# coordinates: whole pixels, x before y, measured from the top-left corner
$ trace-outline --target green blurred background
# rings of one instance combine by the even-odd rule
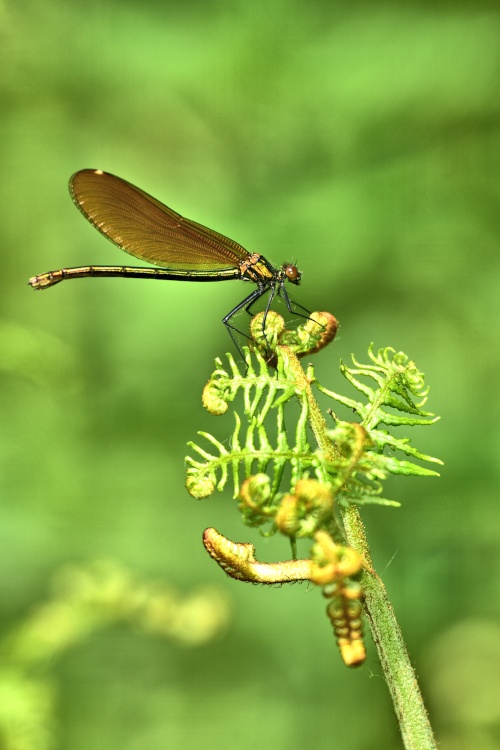
[[[51,573],[64,563],[111,557],[142,575],[162,577],[186,591],[201,581],[218,585],[232,597],[234,620],[226,638],[190,651],[118,628],[90,640],[53,666],[62,694],[57,708],[61,746],[75,750],[205,748],[400,748],[400,740],[372,644],[368,664],[354,672],[342,667],[319,594],[300,586],[265,589],[228,580],[201,548],[202,529],[211,525],[232,539],[255,542],[260,559],[283,559],[289,552],[283,539],[262,540],[254,530],[241,527],[229,492],[198,504],[184,491],[184,444],[204,428],[224,439],[234,423],[229,415],[218,422],[201,411],[200,393],[217,357],[231,346],[220,320],[248,291],[242,284],[194,285],[106,279],[78,281],[36,295],[25,285],[29,276],[63,266],[130,262],[81,218],[68,197],[67,178],[79,168],[100,168],[124,177],[184,214],[223,233],[277,263],[297,259],[304,281],[293,297],[308,308],[332,310],[342,324],[337,342],[315,360],[323,384],[353,395],[338,373],[338,358],[364,357],[369,342],[404,350],[424,371],[431,388],[429,408],[444,417],[434,428],[414,430],[414,445],[445,460],[441,478],[390,481],[386,494],[403,502],[402,508],[363,511],[377,569],[383,575],[420,678],[436,732],[444,750],[489,750],[500,744],[499,512],[497,508],[500,232],[500,11],[496,1],[350,3],[322,0],[98,1],[3,0],[0,9],[2,319],[0,325],[2,382],[0,611],[5,634],[44,596]]]

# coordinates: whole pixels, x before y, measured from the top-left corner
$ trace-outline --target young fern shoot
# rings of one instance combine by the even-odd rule
[[[312,364],[304,371],[298,358],[317,352],[333,340],[338,325],[330,313],[314,313],[297,331],[287,331],[280,315],[269,311],[264,333],[259,315],[252,322],[252,349],[244,348],[244,362],[240,368],[229,354],[226,366],[217,358],[216,368],[203,392],[203,405],[213,415],[223,415],[237,396],[241,396],[241,411],[234,411],[234,427],[226,444],[205,432],[199,433],[206,445],[188,443],[194,455],[187,457],[187,490],[198,500],[224,489],[230,479],[244,525],[259,527],[263,535],[283,534],[291,540],[292,560],[269,564],[258,562],[253,545],[234,543],[211,528],[204,532],[204,546],[227,574],[239,580],[270,584],[307,580],[319,586],[328,600],[327,613],[332,624],[342,658],[347,666],[359,666],[365,659],[361,618],[363,608],[369,620],[405,739],[413,733],[426,741],[420,745],[408,742],[407,747],[435,748],[417,683],[396,622],[391,622],[386,631],[377,624],[376,607],[390,607],[380,580],[374,571],[358,507],[367,504],[398,506],[399,502],[383,497],[383,481],[391,474],[437,477],[439,473],[421,463],[442,464],[440,460],[424,454],[411,445],[409,437],[394,436],[386,428],[405,428],[433,424],[438,418],[423,409],[428,395],[423,375],[406,355],[387,346],[375,352],[371,344],[368,350],[368,363],[361,363],[353,356],[352,366],[341,363],[341,373],[361,395],[356,399],[335,392],[318,383]],[[333,422],[329,427],[312,392],[314,388],[335,402],[353,410],[357,419],[351,422],[341,420],[329,409]],[[296,560],[296,539],[311,538],[310,557]],[[292,404],[299,403],[299,414],[293,429],[287,428],[291,421],[287,414]],[[402,677],[414,686],[405,692],[399,683]],[[390,644],[398,646],[390,655]]]

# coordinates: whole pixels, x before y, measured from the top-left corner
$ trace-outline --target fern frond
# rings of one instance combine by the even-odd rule
[[[197,433],[217,448],[218,454],[212,453],[193,442],[187,444],[205,460],[199,461],[188,455],[186,459],[187,469],[186,485],[190,493],[199,500],[208,497],[215,489],[222,490],[228,481],[228,468],[231,467],[234,491],[233,495],[235,499],[239,495],[243,474],[243,480],[254,474],[269,471],[272,475],[272,496],[276,495],[279,488],[285,467],[290,464],[292,481],[297,481],[308,469],[321,474],[319,469],[320,459],[312,450],[305,438],[305,427],[300,433],[300,440],[294,445],[290,445],[284,427],[283,404],[276,409],[277,421],[277,438],[274,445],[258,414],[249,420],[243,445],[240,440],[241,422],[239,415],[235,412],[236,425],[230,440],[230,449],[228,450],[210,434],[203,432]]]
[[[382,483],[389,473],[393,474],[423,476],[438,476],[436,472],[409,461],[397,457],[392,453],[397,450],[420,460],[441,464],[440,460],[422,453],[412,446],[408,438],[396,438],[388,432],[377,428],[381,423],[394,426],[431,424],[438,420],[429,412],[424,412],[421,408],[427,398],[428,390],[424,385],[424,376],[407,356],[390,347],[379,349],[375,355],[371,345],[368,354],[374,364],[362,364],[353,357],[354,367],[341,366],[341,373],[367,398],[367,404],[337,394],[316,383],[319,390],[339,402],[355,410],[361,418],[361,424],[357,426],[365,431],[361,449],[359,434],[354,434],[355,425],[337,420],[337,427],[329,433],[341,457],[347,452],[348,456],[344,466],[336,466],[338,476],[348,475],[348,479],[342,487],[339,498],[343,502],[390,504],[400,505],[381,497]],[[414,415],[409,417],[387,412],[384,406]],[[376,388],[358,378],[368,378],[376,382]],[[414,396],[421,400],[415,404]]]
[[[423,375],[406,355],[388,346],[375,352],[370,344],[367,365],[352,357],[352,367],[341,363],[341,372],[362,396],[359,400],[342,396],[317,384],[312,364],[303,370],[297,357],[320,350],[332,339],[338,325],[334,319],[309,320],[300,335],[285,330],[283,319],[269,311],[253,325],[253,341],[257,347],[260,341],[273,372],[262,355],[245,349],[245,370],[241,371],[229,354],[227,370],[218,359],[216,369],[204,390],[203,403],[212,414],[223,414],[238,394],[242,395],[245,421],[235,412],[236,426],[226,446],[206,433],[199,433],[213,448],[204,448],[188,443],[198,457],[187,457],[187,487],[194,497],[203,498],[226,485],[231,467],[235,495],[244,524],[255,527],[267,525],[266,536],[279,532],[290,539],[293,561],[269,565],[258,561],[250,544],[236,544],[209,528],[204,537],[207,550],[229,575],[240,580],[266,583],[308,579],[322,588],[329,601],[327,609],[345,664],[356,667],[365,660],[361,617],[362,605],[370,614],[370,622],[375,624],[386,601],[372,565],[360,515],[355,505],[401,505],[383,496],[383,484],[389,474],[435,476],[437,472],[395,455],[396,451],[417,460],[438,463],[442,462],[415,449],[407,437],[395,437],[380,426],[430,425],[438,419],[423,409],[428,394]],[[360,422],[343,422],[333,414],[335,425],[330,430],[313,393],[313,385],[333,400],[355,410]],[[285,427],[285,413],[291,399],[297,399],[301,411],[293,432]],[[315,540],[308,560],[297,560],[296,540],[307,538]],[[288,492],[281,487],[286,468],[291,478]],[[393,660],[395,670],[399,668],[401,649]],[[306,327],[314,324],[315,343]],[[315,450],[309,443],[309,430],[315,441]],[[305,347],[301,343],[301,335],[307,336]]]
[[[283,366],[279,363],[276,371],[270,372],[265,359],[259,351],[255,351],[252,356],[248,347],[243,347],[245,370],[240,370],[231,354],[227,354],[230,372],[224,369],[221,359],[216,359],[217,366],[204,390],[203,397],[203,403],[209,412],[216,414],[223,414],[241,390],[243,394],[244,412],[251,419],[259,409],[259,421],[263,421],[271,408],[278,393],[283,403],[293,397],[294,389],[286,375]],[[267,391],[266,397],[262,403],[263,395]]]
[[[311,474],[319,481],[330,486],[341,503],[400,505],[382,496],[382,483],[389,474],[436,476],[437,472],[393,455],[396,450],[418,460],[442,464],[439,460],[418,451],[407,438],[397,438],[379,426],[383,424],[394,426],[432,424],[437,418],[422,409],[428,394],[423,375],[406,355],[388,346],[375,352],[369,347],[369,364],[360,363],[353,355],[353,366],[340,365],[342,374],[365,398],[364,402],[345,397],[321,386],[315,379],[313,366],[307,368],[307,381],[297,379],[285,353],[277,357],[272,372],[262,355],[245,348],[245,369],[240,369],[232,357],[228,354],[228,368],[224,368],[220,359],[204,392],[204,404],[211,413],[222,414],[241,391],[246,422],[235,411],[235,426],[227,448],[208,433],[200,433],[217,451],[189,444],[202,460],[187,457],[187,487],[193,496],[201,498],[225,487],[231,469],[235,498],[239,495],[242,482],[254,475],[269,474],[269,490],[265,506],[260,506],[256,515],[254,506],[244,511],[244,521],[256,526],[267,520],[279,494],[285,469],[290,468],[290,487]],[[355,410],[361,423],[347,423],[337,419],[335,428],[326,432],[334,450],[327,460],[324,445],[322,451],[311,448],[308,438],[311,409],[310,383],[314,383],[322,393]],[[298,398],[300,409],[293,436],[285,429],[285,411],[291,398]],[[269,429],[277,436],[271,440]]]
[[[350,367],[341,361],[340,371],[348,381],[367,398],[368,404],[345,397],[317,384],[320,390],[340,403],[355,410],[358,414],[364,427],[371,431],[381,423],[392,426],[407,425],[426,425],[434,423],[439,419],[430,412],[423,411],[422,407],[426,402],[429,389],[424,387],[424,376],[404,353],[395,351],[392,347],[381,348],[375,355],[371,343],[368,353],[373,365],[359,363],[352,354],[354,367]],[[410,418],[388,412],[382,407],[389,407],[397,411],[412,414]],[[358,376],[369,378],[377,383],[375,388],[360,380]],[[413,396],[420,398],[416,404]]]

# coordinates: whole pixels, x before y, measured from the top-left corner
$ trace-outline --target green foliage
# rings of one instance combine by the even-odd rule
[[[440,418],[421,409],[427,400],[428,390],[424,385],[424,375],[403,352],[397,352],[391,347],[380,349],[374,355],[372,343],[368,350],[368,355],[373,364],[361,364],[352,356],[354,367],[350,367],[341,362],[340,370],[344,377],[366,398],[366,403],[340,395],[316,383],[320,391],[358,414],[361,426],[365,432],[362,449],[356,457],[356,468],[350,472],[350,463],[360,437],[355,431],[355,425],[339,421],[336,429],[330,432],[330,438],[337,446],[347,468],[334,466],[329,473],[335,477],[340,490],[340,499],[361,504],[371,503],[395,505],[399,503],[381,497],[382,481],[390,474],[425,476],[439,476],[436,472],[420,465],[394,456],[393,452],[397,450],[423,461],[442,464],[440,460],[422,453],[412,446],[409,438],[398,438],[384,430],[377,429],[381,423],[392,427],[405,426],[431,425]],[[358,378],[369,378],[375,382],[376,387],[372,387]],[[397,412],[410,413],[412,417],[386,411],[383,407],[388,407]],[[416,404],[412,396],[421,400]],[[344,485],[346,470],[349,475]]]
[[[355,367],[349,367],[341,362],[340,370],[344,377],[366,397],[368,404],[364,404],[334,393],[320,386],[320,390],[357,412],[361,418],[363,426],[368,430],[372,430],[382,423],[391,426],[405,425],[432,424],[439,419],[430,413],[422,411],[421,407],[426,403],[429,388],[425,388],[423,374],[403,352],[397,352],[391,347],[382,348],[374,355],[372,343],[367,352],[373,364],[361,364],[351,355]],[[410,413],[415,416],[406,418],[396,414],[391,414],[384,410],[383,405],[398,411]],[[369,377],[376,382],[377,388],[373,388],[359,380],[357,376]],[[421,399],[418,404],[414,403],[412,396]],[[432,419],[424,419],[424,417],[435,417]],[[423,456],[418,457],[433,460]]]
[[[211,413],[222,414],[240,391],[243,395],[244,429],[242,418],[235,412],[236,425],[229,440],[229,448],[207,432],[200,433],[217,451],[210,452],[194,443],[188,444],[203,460],[187,457],[187,487],[191,494],[199,499],[225,487],[231,467],[235,498],[240,494],[241,482],[258,472],[272,471],[271,487],[257,513],[243,512],[246,524],[257,525],[265,522],[276,508],[285,468],[290,466],[290,488],[300,479],[312,475],[332,488],[334,495],[340,503],[400,505],[381,496],[384,479],[390,474],[437,476],[435,471],[396,456],[396,450],[425,462],[442,462],[415,450],[407,437],[397,437],[379,428],[381,424],[397,427],[433,424],[437,418],[422,410],[428,391],[424,386],[424,376],[407,356],[388,347],[374,353],[371,345],[368,351],[371,364],[361,364],[353,357],[353,368],[341,363],[341,373],[364,397],[363,401],[354,400],[327,389],[316,382],[313,368],[309,366],[305,382],[300,381],[289,359],[278,346],[276,369],[271,371],[260,354],[245,351],[245,372],[239,369],[229,354],[229,370],[224,369],[220,360],[205,390],[203,403]],[[361,421],[350,423],[336,419],[335,429],[325,430],[331,449],[328,456],[320,445],[312,449],[308,437],[309,425],[313,425],[316,405],[308,384],[313,382],[322,393],[355,411]],[[295,398],[300,403],[300,412],[292,437],[285,428],[285,410]],[[271,428],[276,434],[274,441],[269,436]],[[371,386],[359,378],[372,380]]]
[[[217,408],[220,403],[227,404],[233,401],[240,390],[243,396],[243,409],[246,420],[246,434],[241,437],[242,419],[235,410],[235,427],[229,440],[229,449],[207,432],[198,432],[217,449],[217,453],[210,453],[193,442],[187,444],[205,460],[199,461],[187,455],[187,488],[194,497],[201,499],[210,495],[216,489],[220,491],[224,488],[228,479],[228,469],[231,468],[235,498],[239,495],[242,472],[245,480],[255,473],[266,471],[272,465],[272,495],[277,494],[286,464],[291,467],[291,483],[293,484],[309,470],[315,471],[319,478],[324,478],[318,458],[309,445],[307,434],[308,405],[305,397],[300,398],[301,410],[293,438],[289,437],[285,428],[285,405],[295,397],[296,391],[281,357],[278,362],[276,371],[270,371],[263,356],[257,352],[252,356],[245,347],[244,371],[239,369],[232,356],[228,353],[229,371],[223,369],[221,359],[216,360],[217,367],[205,389],[205,393],[216,394],[213,400],[204,397],[203,402],[210,413],[222,413]],[[273,442],[264,421],[269,417],[272,410],[274,418],[268,420],[277,435]]]

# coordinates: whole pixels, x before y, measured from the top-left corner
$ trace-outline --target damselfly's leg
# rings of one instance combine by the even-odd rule
[[[233,316],[237,314],[243,308],[248,312],[250,312],[249,308],[267,291],[267,287],[263,286],[258,286],[253,292],[227,314],[222,321],[226,328],[233,342],[241,356],[244,360],[244,355],[233,334],[233,331],[242,335],[248,340],[248,336],[234,326],[229,322]]]
[[[265,328],[269,311],[276,293],[276,285],[271,286],[264,286],[260,289],[260,293],[254,297],[252,295],[243,302],[247,302],[245,309],[252,316],[251,308],[260,297],[267,291],[269,291],[269,296],[264,311],[262,321],[262,334],[267,346],[268,342],[265,333]]]
[[[282,296],[285,301],[287,308],[289,312],[303,318],[310,319],[311,311],[296,302],[291,300],[284,285],[284,282],[282,282],[279,287],[278,291],[278,295]],[[303,315],[297,311],[298,309],[302,310],[307,315]]]

